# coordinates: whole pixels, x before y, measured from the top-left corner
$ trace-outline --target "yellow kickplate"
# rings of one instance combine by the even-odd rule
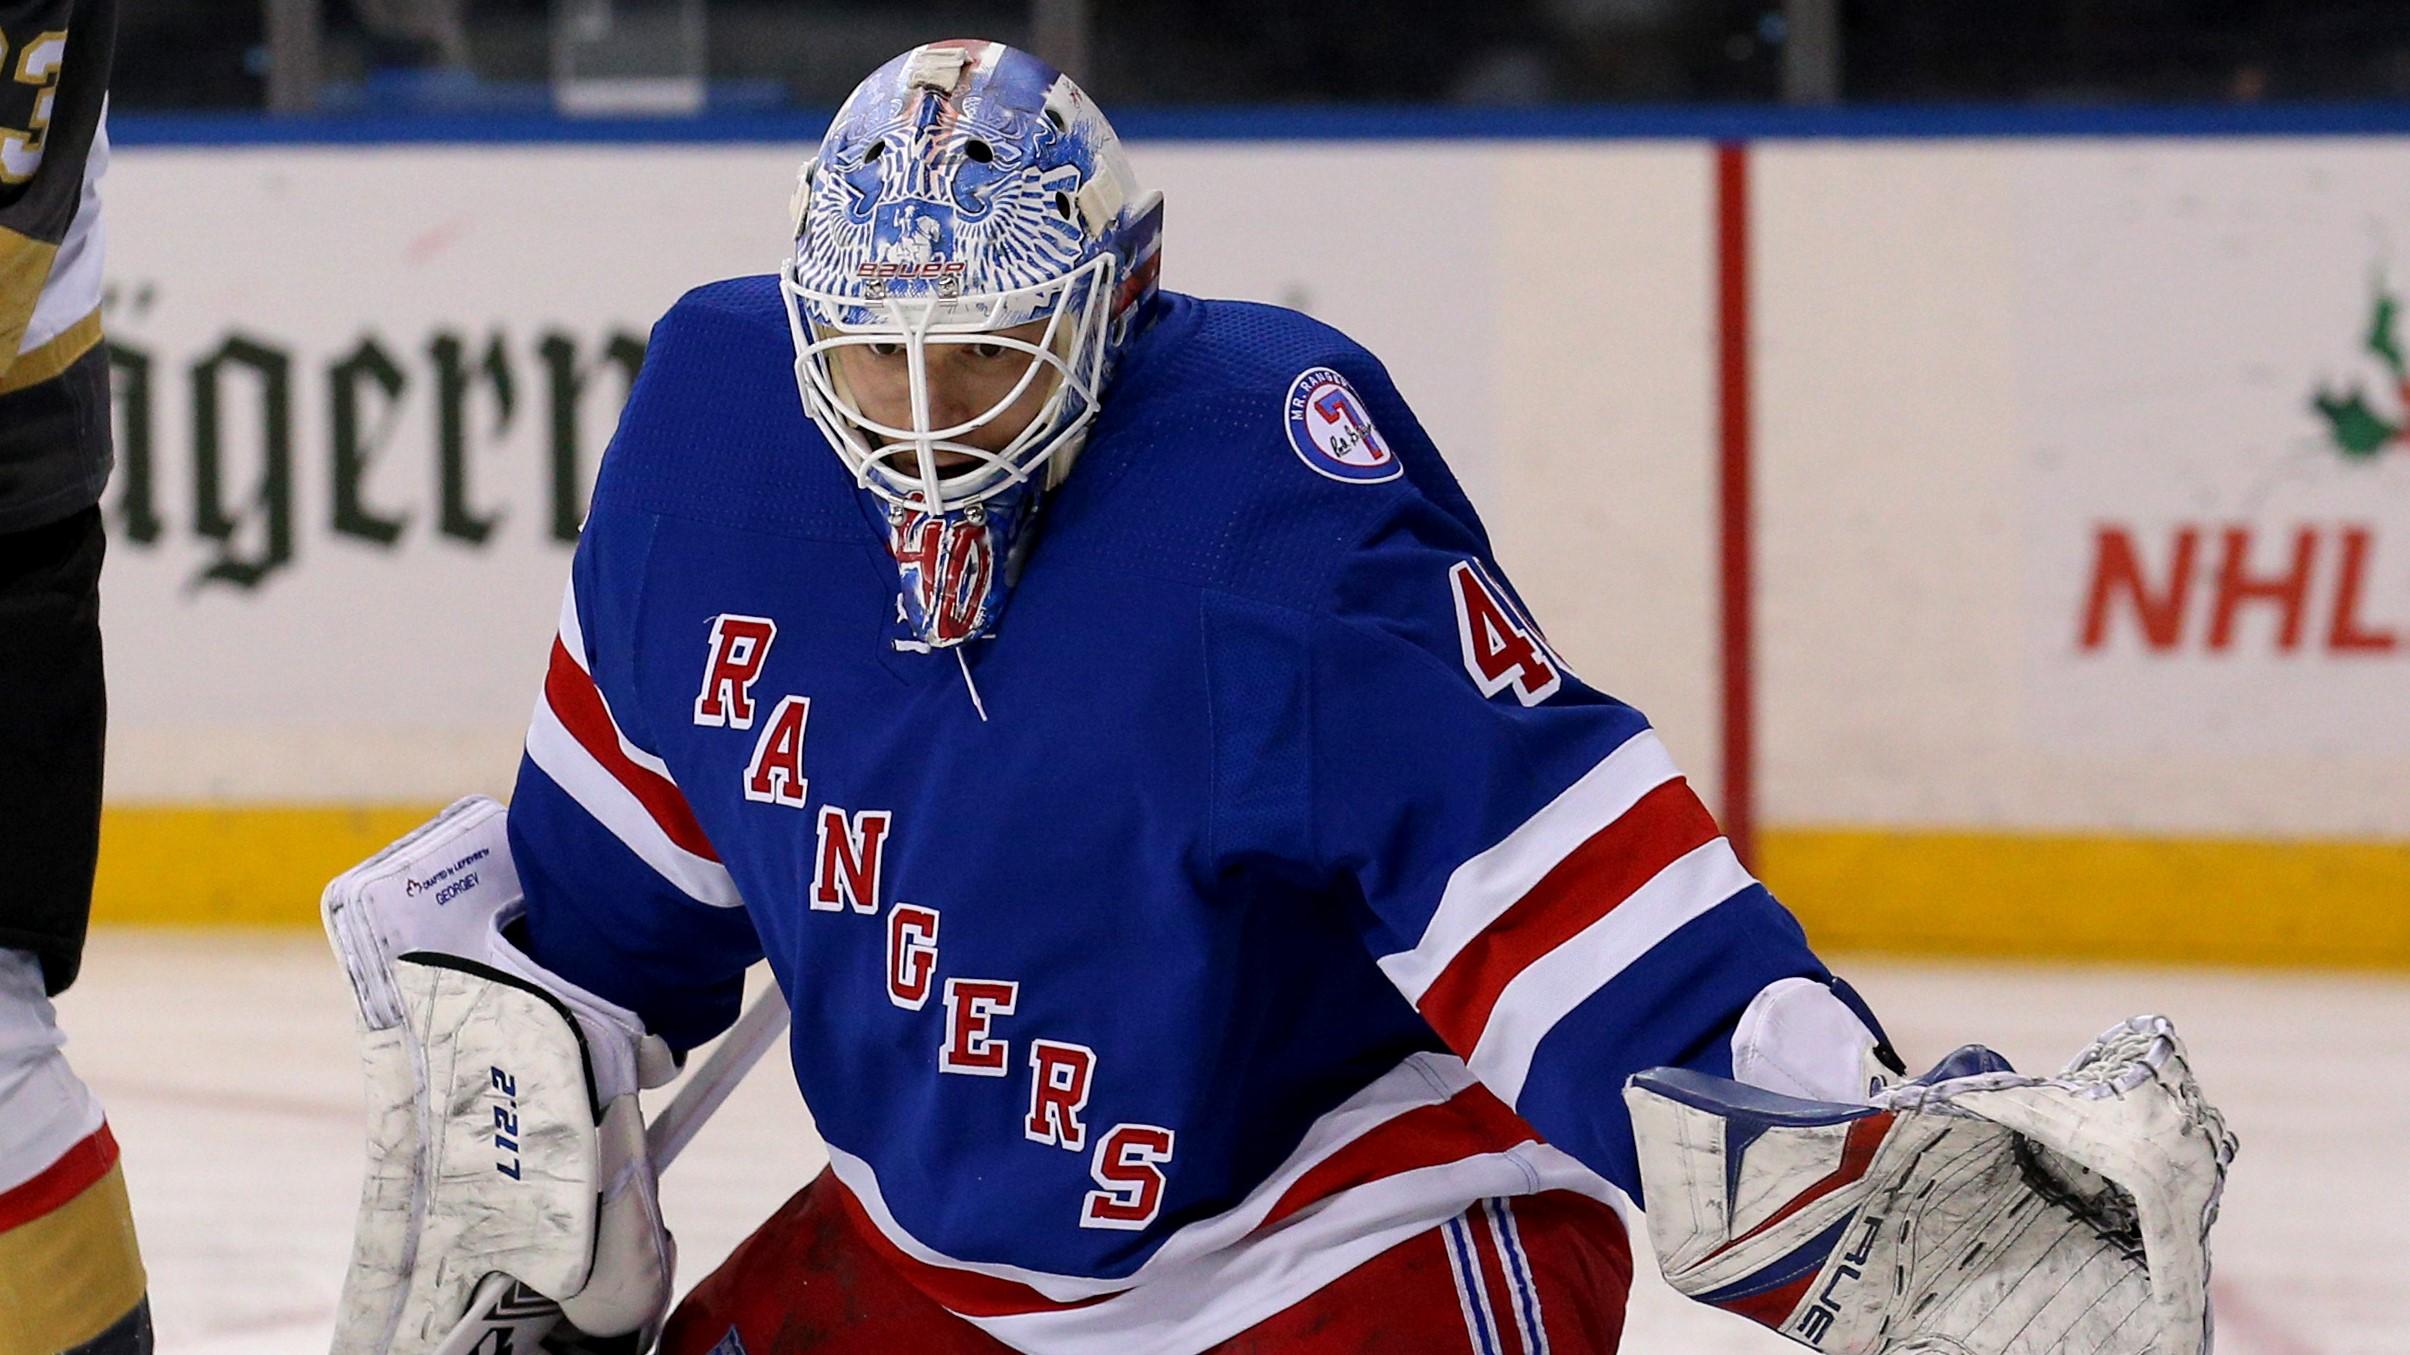
[[[319,895],[329,880],[432,818],[441,805],[386,806],[111,806],[104,811],[94,914],[96,923],[148,925],[316,926]]]
[[[52,1355],[90,1341],[131,1310],[144,1293],[146,1280],[138,1251],[121,1168],[113,1165],[104,1176],[59,1208],[0,1233],[0,1319],[0,1355]]]
[[[1921,955],[2003,956],[2111,961],[2410,969],[2410,843],[2304,840],[2290,841],[1774,826],[1759,832],[1756,868],[1823,949]],[[328,880],[434,816],[440,804],[374,806],[116,805],[105,811],[95,921],[108,924],[315,926],[318,896]]]
[[[1759,834],[1757,873],[1805,924],[1811,941],[1823,950],[2280,967],[2410,968],[2410,843],[2300,840],[2282,841],[1777,827]]]

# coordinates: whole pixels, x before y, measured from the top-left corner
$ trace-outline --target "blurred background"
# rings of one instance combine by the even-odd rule
[[[1287,4],[1274,0],[969,0],[927,4],[747,0],[269,0],[261,7],[229,3],[128,9],[116,88],[120,109],[410,110],[552,107],[565,54],[635,28],[674,35],[682,72],[698,77],[716,107],[831,109],[866,70],[933,33],[970,33],[1054,52],[1108,108],[1138,103],[1543,105],[1556,103],[1994,100],[2080,102],[2354,100],[2410,97],[2410,40],[2400,6],[2381,0],[1603,0]]]
[[[66,1020],[123,1141],[168,1350],[323,1349],[347,1237],[360,1131],[342,983],[312,932],[320,884],[461,793],[507,794],[593,472],[655,319],[687,286],[776,266],[795,172],[855,80],[914,43],[968,33],[1034,47],[1088,87],[1167,198],[1166,286],[1306,308],[1380,353],[1485,514],[1504,564],[1577,672],[1649,711],[1752,865],[1883,1012],[1913,1061],[1978,1038],[2046,1067],[2130,1011],[2170,1011],[2245,1142],[2219,1243],[2220,1349],[2258,1355],[2404,1350],[2397,1142],[2409,1131],[2410,699],[2410,377],[2397,318],[2410,277],[2410,9],[2395,0],[1499,0],[1477,3],[1233,0],[228,0],[123,7],[105,187],[117,449],[104,594],[113,711],[96,946]],[[788,1073],[765,1067],[666,1190],[691,1280],[820,1162]],[[1786,1346],[1644,1285],[1630,1349],[1724,1355]]]

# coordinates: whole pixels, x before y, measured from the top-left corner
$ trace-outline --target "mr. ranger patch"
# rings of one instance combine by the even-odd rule
[[[1375,483],[1397,478],[1403,469],[1394,452],[1375,427],[1362,400],[1340,373],[1324,365],[1302,371],[1291,384],[1284,405],[1288,436],[1294,450],[1309,468],[1331,479],[1357,483]]]

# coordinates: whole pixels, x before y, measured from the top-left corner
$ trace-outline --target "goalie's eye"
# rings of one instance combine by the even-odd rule
[[[1016,350],[1000,343],[988,342],[980,342],[969,345],[971,353],[975,358],[984,361],[996,361],[1014,354]]]
[[[872,356],[881,359],[891,360],[903,356],[904,346],[896,342],[874,342],[864,345]]]

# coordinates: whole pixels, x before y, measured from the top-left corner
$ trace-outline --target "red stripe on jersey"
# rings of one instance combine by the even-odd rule
[[[1757,1294],[1716,1303],[1712,1305],[1751,1319],[1767,1327],[1780,1331],[1784,1323],[1806,1295],[1821,1270],[1812,1269],[1807,1273],[1779,1287]]]
[[[1516,1296],[1492,1231],[1487,1208],[1477,1202],[1462,1216],[1471,1239],[1480,1283],[1487,1295],[1495,1323],[1498,1348],[1502,1355],[1529,1355],[1520,1338]]]
[[[1676,778],[1652,789],[1623,814],[1573,850],[1524,895],[1453,956],[1423,994],[1418,1007],[1432,1026],[1459,1051],[1471,1051],[1477,1044],[1503,989],[1526,968],[1606,915],[1675,860],[1720,836],[1716,824],[1683,778]]]
[[[1351,1188],[1417,1169],[1444,1164],[1538,1140],[1541,1136],[1485,1088],[1475,1084],[1444,1102],[1418,1107],[1375,1127],[1311,1168],[1288,1189],[1257,1228],[1268,1228],[1305,1208]]]
[[[692,855],[716,862],[719,858],[677,787],[670,780],[630,760],[621,746],[618,730],[595,683],[556,637],[544,686],[544,697],[557,718],[584,749],[642,804],[670,841]]]
[[[1758,1225],[1708,1254],[1703,1260],[1719,1255],[1773,1227],[1814,1202],[1862,1178],[1894,1121],[1895,1112],[1885,1111],[1856,1120],[1847,1132],[1841,1161],[1834,1171],[1807,1188]]]
[[[94,1133],[78,1141],[50,1165],[26,1181],[0,1194],[0,1233],[45,1216],[76,1198],[106,1175],[119,1158],[119,1149],[105,1121]]]
[[[979,1272],[927,1263],[903,1251],[885,1236],[850,1189],[831,1173],[825,1179],[834,1188],[855,1231],[865,1243],[918,1290],[943,1307],[965,1318],[997,1318],[1037,1312],[1055,1312],[1083,1308],[1115,1296],[1119,1291],[1071,1301],[1057,1301],[1020,1282]]]

